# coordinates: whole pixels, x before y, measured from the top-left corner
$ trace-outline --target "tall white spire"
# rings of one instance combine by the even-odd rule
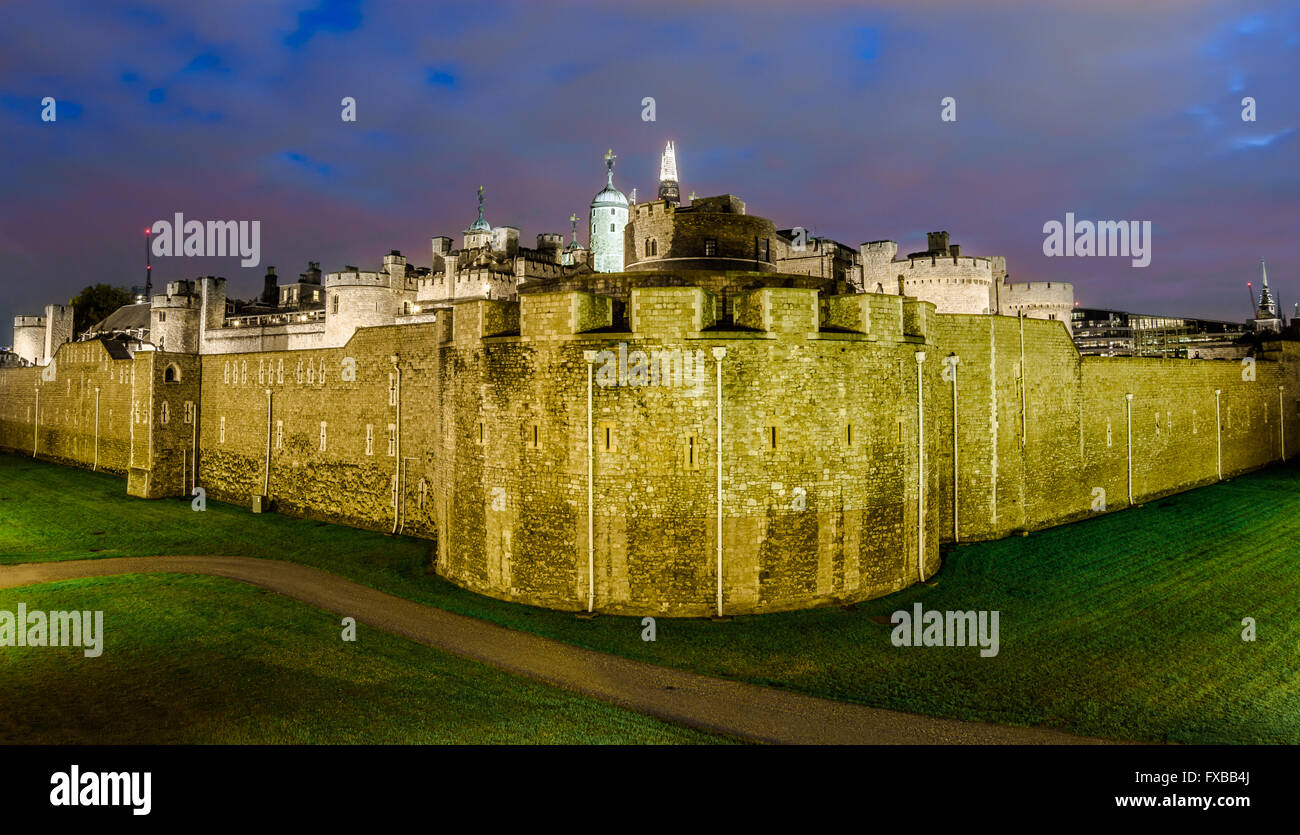
[[[660,180],[665,181],[678,182],[678,177],[673,142],[669,140],[661,157]]]
[[[1267,278],[1266,266],[1265,261],[1261,258],[1262,282],[1258,315],[1260,319],[1269,318],[1276,318],[1277,314],[1277,307],[1269,288]]]
[[[673,142],[669,140],[661,158],[658,198],[676,204],[680,202],[679,182]]]

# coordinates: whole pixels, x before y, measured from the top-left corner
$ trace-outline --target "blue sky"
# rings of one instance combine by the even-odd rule
[[[565,232],[604,183],[602,154],[611,145],[618,155],[617,185],[653,194],[659,152],[670,137],[676,142],[683,194],[737,193],[755,213],[850,244],[892,237],[904,252],[924,248],[924,233],[945,228],[967,254],[1005,254],[1013,280],[1071,280],[1083,305],[1237,320],[1249,313],[1245,284],[1267,258],[1271,282],[1287,308],[1300,300],[1300,260],[1293,242],[1300,218],[1300,9],[1283,2],[897,3],[396,3],[344,2],[106,3],[45,0],[7,4],[0,59],[0,345],[8,342],[11,317],[68,298],[90,282],[141,283],[144,227],[161,218],[261,220],[262,266],[242,269],[236,259],[155,259],[155,283],[202,274],[226,275],[234,295],[255,296],[266,264],[291,277],[316,260],[328,272],[352,263],[373,269],[391,248],[427,266],[430,235],[459,235],[475,216],[476,186],[485,185],[488,221],[520,227],[525,243],[541,232]],[[1140,270],[1123,258],[1046,258],[1042,225],[1068,212],[1082,219],[1151,220],[1152,265]],[[957,122],[940,121],[941,98],[957,100]],[[58,101],[58,122],[40,120],[45,95]],[[357,122],[340,119],[344,96],[357,99]],[[1256,100],[1257,121],[1241,121],[1244,96]],[[656,98],[656,122],[640,119],[645,96]]]

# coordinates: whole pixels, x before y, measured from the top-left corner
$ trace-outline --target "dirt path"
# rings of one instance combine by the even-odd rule
[[[140,573],[185,573],[224,577],[263,587],[316,607],[355,618],[357,622],[545,683],[678,724],[762,742],[796,744],[1107,744],[1107,740],[1083,738],[1054,730],[1012,727],[923,716],[816,698],[639,662],[580,648],[396,597],[319,570],[288,562],[244,557],[170,556],[48,562],[0,566],[0,589],[78,578]]]

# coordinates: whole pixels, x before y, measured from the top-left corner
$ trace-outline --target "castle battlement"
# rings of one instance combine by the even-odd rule
[[[641,339],[675,340],[712,334],[724,339],[759,332],[774,336],[813,336],[822,332],[861,336],[872,342],[893,343],[924,341],[933,328],[935,304],[914,298],[887,294],[851,294],[823,297],[816,288],[768,287],[739,292],[732,297],[732,326],[719,328],[722,297],[702,287],[632,287],[626,306],[627,331],[621,335]],[[490,337],[519,337],[524,341],[562,340],[581,335],[614,331],[617,298],[583,291],[560,291],[525,295],[517,299],[499,300],[476,299],[448,304],[450,327],[445,338],[459,345]]]
[[[324,283],[327,288],[354,286],[390,287],[390,277],[386,272],[353,270],[326,274]]]
[[[931,254],[911,256],[900,259],[895,259],[894,264],[907,263],[911,269],[928,265],[934,267],[951,265],[958,268],[964,268],[974,271],[991,273],[993,262],[992,258],[981,256],[962,256],[954,254],[946,255]]]

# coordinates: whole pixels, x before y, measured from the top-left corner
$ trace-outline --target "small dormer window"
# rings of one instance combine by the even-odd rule
[[[716,256],[717,252],[717,243],[716,239],[708,238],[705,241],[705,256]]]

